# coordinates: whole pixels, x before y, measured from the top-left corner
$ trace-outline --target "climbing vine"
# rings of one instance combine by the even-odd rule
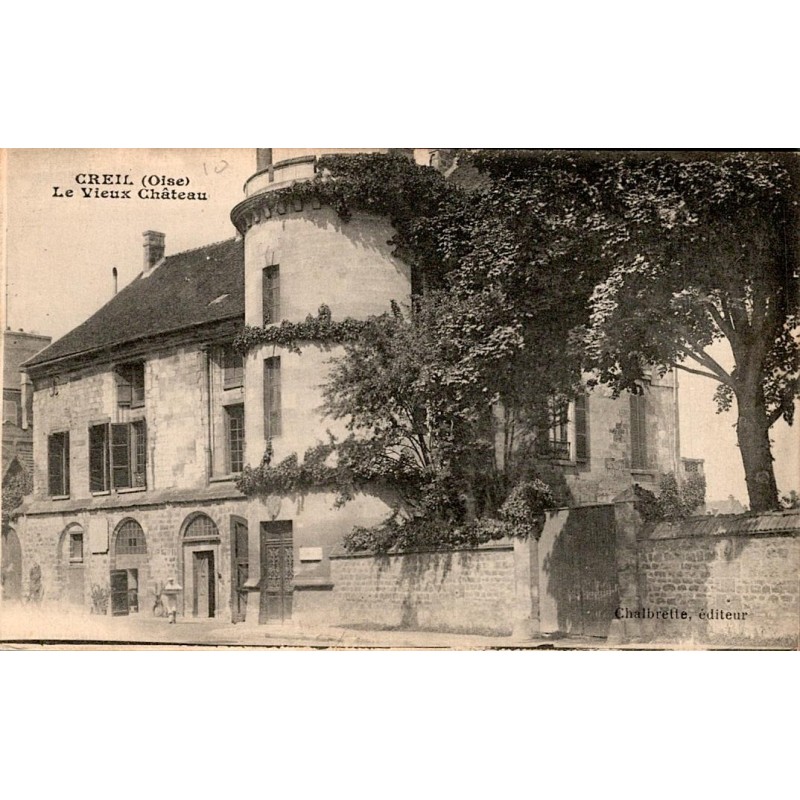
[[[254,326],[246,325],[242,333],[238,335],[234,341],[234,348],[243,355],[253,348],[263,344],[270,344],[284,347],[290,351],[300,353],[300,342],[308,342],[324,347],[356,340],[371,322],[349,318],[339,321],[332,321],[330,308],[324,304],[319,307],[316,318],[309,314],[303,322],[295,323],[284,320],[276,325]]]

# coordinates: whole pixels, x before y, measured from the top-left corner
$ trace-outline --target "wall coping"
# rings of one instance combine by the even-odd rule
[[[346,560],[372,558],[394,557],[414,555],[444,555],[461,552],[473,552],[510,551],[514,549],[514,544],[512,540],[505,538],[484,543],[474,547],[466,546],[460,546],[451,548],[408,550],[395,550],[384,553],[379,553],[372,551],[366,551],[354,553],[347,553],[341,545],[336,546],[329,555],[329,560]]]
[[[662,521],[645,523],[640,532],[639,539],[651,541],[692,538],[708,538],[738,536],[787,535],[800,536],[800,508],[792,510],[742,515],[722,515],[690,518],[678,521]]]

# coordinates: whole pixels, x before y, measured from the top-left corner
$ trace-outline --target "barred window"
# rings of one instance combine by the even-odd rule
[[[146,542],[143,530],[137,521],[131,519],[125,521],[120,527],[117,533],[115,551],[117,555],[146,554]]]

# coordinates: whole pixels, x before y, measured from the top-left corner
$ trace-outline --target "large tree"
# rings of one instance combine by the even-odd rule
[[[353,432],[386,442],[387,453],[407,452],[423,473],[437,477],[431,484],[437,502],[459,493],[466,516],[495,511],[514,483],[529,478],[535,438],[548,424],[548,402],[555,396],[570,397],[580,383],[580,355],[565,348],[570,330],[588,320],[588,299],[601,274],[600,258],[586,258],[598,244],[598,195],[572,157],[560,156],[530,160],[505,153],[461,153],[463,183],[454,175],[447,185],[436,172],[398,163],[391,175],[382,165],[380,187],[364,181],[373,165],[364,160],[352,193],[345,189],[354,176],[337,169],[338,192],[353,203],[389,214],[395,226],[397,251],[417,269],[413,314],[389,320],[365,338],[347,345],[347,354],[334,368],[327,394],[329,414],[349,419]],[[405,196],[409,183],[432,199],[413,204],[391,204],[392,195]],[[429,184],[423,186],[418,175],[421,170]]]
[[[600,378],[619,389],[635,387],[649,364],[678,368],[717,381],[716,399],[720,410],[727,410],[735,400],[738,415],[736,429],[752,511],[762,511],[779,507],[769,435],[770,427],[780,418],[791,424],[799,385],[797,233],[797,155],[778,153],[685,154],[630,154],[604,158],[596,180],[608,213],[604,256],[609,272],[598,285],[591,300],[591,318],[580,343]],[[711,344],[727,340],[734,361],[730,369],[708,351]]]

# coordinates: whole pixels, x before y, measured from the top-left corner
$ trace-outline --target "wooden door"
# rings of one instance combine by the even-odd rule
[[[214,560],[212,551],[199,551],[193,553],[193,575],[194,593],[193,612],[195,616],[206,618],[215,616],[215,597]]]
[[[571,634],[601,637],[607,636],[618,600],[615,548],[616,533],[613,506],[580,507],[571,511],[566,525],[560,536],[552,557],[551,573],[556,579],[558,595],[558,617],[560,630]]]
[[[249,545],[247,524],[243,521],[234,518],[232,525],[232,622],[241,622],[245,620],[247,596],[245,586],[249,573],[249,555],[248,551]]]
[[[293,553],[292,522],[261,522],[261,599],[259,617],[259,623],[272,620],[283,621],[291,617],[292,609],[293,575]]]
[[[84,602],[84,567],[81,563],[80,565],[70,565],[67,569],[67,601],[70,606],[79,607],[83,606]]]
[[[111,605],[112,615],[127,615],[129,611],[128,576],[127,570],[113,570],[111,573]]]

